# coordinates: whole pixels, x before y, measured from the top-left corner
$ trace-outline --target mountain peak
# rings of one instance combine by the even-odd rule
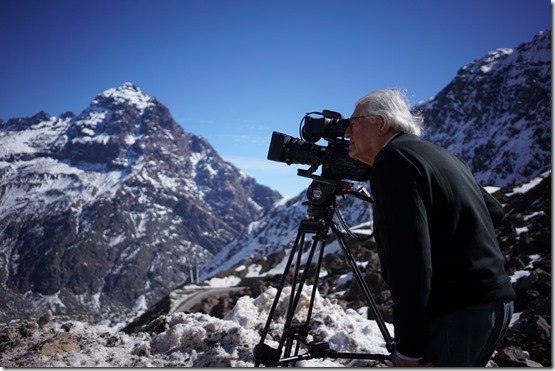
[[[461,68],[453,80],[433,98],[415,107],[425,118],[426,129],[423,138],[445,148],[466,160],[479,182],[485,185],[504,186],[541,173],[551,168],[551,31],[537,33],[532,41],[522,43],[513,49],[497,49]]]
[[[98,94],[95,99],[81,114],[58,119],[41,112],[31,118],[16,120],[0,129],[0,251],[15,258],[14,262],[0,259],[0,309],[0,323],[9,315],[6,305],[23,309],[16,314],[42,312],[42,303],[50,307],[50,294],[56,297],[53,312],[76,313],[119,311],[159,301],[170,289],[194,281],[194,271],[234,238],[253,220],[260,218],[279,197],[277,193],[244,176],[239,170],[224,162],[209,143],[186,133],[174,120],[166,107],[156,99],[145,94],[133,84],[127,83]],[[32,296],[21,297],[20,291]]]
[[[103,106],[107,104],[110,105],[114,105],[127,104],[135,107],[141,112],[154,103],[155,99],[147,94],[143,93],[141,89],[129,82],[125,82],[124,84],[116,88],[110,88],[101,93],[93,100],[92,105],[99,105]]]

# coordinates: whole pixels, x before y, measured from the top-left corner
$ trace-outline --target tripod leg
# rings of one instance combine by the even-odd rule
[[[304,238],[305,234],[300,228],[297,235],[288,260],[278,288],[263,331],[261,337],[259,344],[255,348],[255,357],[256,361],[255,366],[258,367],[261,361],[264,357],[264,353],[264,349],[263,345],[268,332],[279,301],[280,296],[285,284],[287,277],[289,271],[296,252],[301,255],[302,250],[302,246],[304,243]]]
[[[370,309],[383,336],[386,343],[386,347],[391,353],[395,348],[395,344],[376,305],[372,295],[368,287],[360,270],[357,265],[354,257],[348,247],[344,237],[334,224],[332,222],[331,228],[347,258],[347,260],[354,274],[357,281],[367,300]]]
[[[291,313],[293,310],[293,304],[294,304],[293,300],[295,295],[293,293],[297,285],[299,274],[300,268],[302,264],[302,259],[304,243],[304,233],[302,241],[301,239],[302,243],[297,247],[298,252],[294,271],[291,283],[291,292],[289,300],[288,311],[287,313]]]
[[[318,287],[318,282],[324,253],[325,245],[325,240],[327,239],[327,231],[325,235],[317,236],[321,241],[321,246],[316,269],[315,274],[314,284],[313,286],[312,293],[307,316],[307,322],[309,322],[311,318],[312,311],[315,298]]]
[[[320,229],[314,238],[309,254],[305,263],[305,268],[303,272],[302,276],[295,293],[293,301],[289,307],[287,315],[282,338],[280,340],[279,348],[277,349],[282,349],[284,342],[290,333],[291,328],[291,324],[303,290],[302,290],[306,281],[309,272],[309,268],[314,256],[315,251],[318,244],[319,236],[323,233]],[[313,310],[309,307],[309,313]],[[313,299],[311,297],[311,304],[313,303]],[[292,289],[291,295],[293,295],[293,287]],[[304,324],[308,326],[308,321]],[[289,356],[289,353],[284,356]]]
[[[302,264],[302,257],[303,243],[299,248],[297,256],[296,263],[291,283],[291,291],[289,297],[289,301],[286,318],[288,318],[289,315],[294,316],[295,306],[294,304],[295,290],[298,281],[300,268]],[[291,356],[291,352],[293,344],[293,337],[285,335],[289,332],[285,327],[283,333],[281,337],[286,339],[284,346],[283,354],[287,357]],[[295,350],[296,355],[298,351],[298,345]]]
[[[286,340],[291,338],[291,325],[309,269],[305,268],[300,281],[296,293],[295,288],[301,263],[301,257],[306,233],[315,233],[316,235],[312,244],[308,258],[304,267],[309,267],[312,261],[317,243],[322,233],[327,234],[328,228],[323,220],[314,220],[308,219],[302,221],[299,226],[299,230],[293,246],[281,280],[265,326],[261,336],[260,342],[256,345],[254,350],[255,366],[258,367],[261,363],[275,367],[278,363]],[[278,349],[274,349],[264,344],[265,339],[267,335],[277,307],[283,289],[293,262],[295,253],[297,253],[297,265],[295,269],[291,291],[289,304],[283,333],[280,339]],[[293,330],[297,335],[305,331],[306,326],[296,326]],[[290,353],[292,342],[291,345],[286,345],[286,353]]]
[[[285,329],[284,334],[288,334],[284,353],[284,357],[289,357],[293,343],[293,339],[297,341],[295,349],[294,356],[298,355],[301,341],[305,342],[310,326],[310,322],[314,303],[318,286],[318,281],[323,259],[325,244],[327,237],[328,229],[323,223],[322,227],[323,229],[318,231],[314,237],[313,244],[311,250],[310,255],[304,265],[303,278],[297,290],[296,300],[290,305],[288,313],[294,316],[295,312],[304,284],[309,272],[310,267],[317,244],[321,242],[320,247],[320,251],[314,275],[313,286],[306,317],[304,325],[301,323],[298,329],[291,331],[291,329]],[[298,258],[297,268],[301,266],[301,256],[299,253]],[[290,297],[293,298],[293,293]],[[295,364],[292,365],[294,368]]]

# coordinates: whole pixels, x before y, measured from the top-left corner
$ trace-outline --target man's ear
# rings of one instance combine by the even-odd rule
[[[385,120],[382,116],[378,116],[377,118],[378,132],[380,135],[384,135],[385,134],[389,131],[389,125],[386,124]]]

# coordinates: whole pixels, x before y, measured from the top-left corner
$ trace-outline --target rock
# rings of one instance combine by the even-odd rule
[[[151,355],[151,350],[150,345],[146,342],[142,342],[140,343],[135,345],[131,353],[136,356],[143,357],[143,356],[147,357]]]
[[[502,349],[494,356],[493,360],[498,366],[503,367],[543,367],[542,365],[536,362],[529,359],[529,353],[524,351],[518,346],[509,346]]]
[[[39,329],[39,325],[35,322],[30,322],[20,327],[19,331],[22,336],[25,337],[30,337]]]
[[[67,332],[71,332],[69,331],[75,326],[74,323],[70,322],[67,322],[65,323],[60,327]]]
[[[547,321],[543,317],[534,315],[530,317],[525,326],[523,326],[522,331],[528,338],[536,339],[538,338],[542,340],[549,340],[551,332],[551,327]]]
[[[38,319],[37,323],[40,329],[41,329],[47,324],[51,322],[53,317],[52,312],[51,310],[47,310],[45,314]]]
[[[80,352],[81,348],[76,339],[70,334],[66,332],[62,332],[57,334],[52,338],[43,343],[38,352],[42,355],[48,355],[56,353],[71,352]]]

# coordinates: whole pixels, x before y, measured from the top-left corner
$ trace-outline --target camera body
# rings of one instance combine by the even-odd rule
[[[289,165],[295,163],[311,165],[309,172],[313,173],[320,165],[322,166],[321,177],[325,179],[336,180],[348,179],[358,181],[366,181],[370,178],[371,167],[349,156],[349,142],[344,139],[344,134],[349,124],[349,119],[343,119],[339,113],[324,109],[323,113],[313,112],[306,115],[301,122],[301,135],[305,140],[295,138],[285,134],[274,131],[272,137],[267,158],[272,161],[283,162]],[[328,140],[328,146],[321,146],[314,143],[322,139]],[[320,114],[324,118],[315,118],[308,116],[315,113]]]

